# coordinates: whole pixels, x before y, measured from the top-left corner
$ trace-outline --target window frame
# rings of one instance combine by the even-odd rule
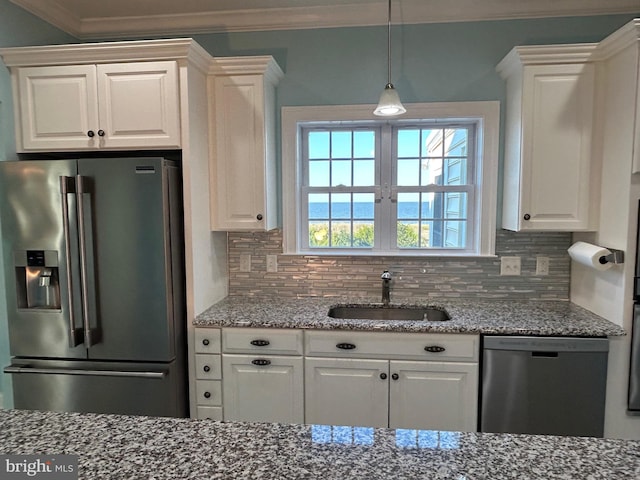
[[[473,215],[474,232],[470,248],[460,251],[437,248],[431,249],[375,250],[360,248],[303,249],[301,245],[300,210],[303,206],[301,191],[303,169],[301,164],[302,142],[302,124],[337,126],[354,122],[380,122],[380,118],[373,115],[374,105],[309,106],[291,107],[282,107],[282,200],[283,222],[283,253],[298,255],[339,255],[443,257],[495,256],[495,243],[496,229],[500,102],[496,101],[419,103],[406,105],[407,113],[388,122],[401,126],[428,121],[434,125],[473,120],[476,124],[475,154],[476,160],[475,172],[476,198]]]

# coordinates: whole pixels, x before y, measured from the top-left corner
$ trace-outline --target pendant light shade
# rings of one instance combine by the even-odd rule
[[[394,116],[401,115],[407,111],[401,102],[398,94],[391,82],[391,0],[388,0],[388,40],[387,44],[388,50],[388,81],[380,97],[379,102],[374,112],[375,115],[382,116]]]

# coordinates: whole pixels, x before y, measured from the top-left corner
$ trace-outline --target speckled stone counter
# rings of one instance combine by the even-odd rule
[[[197,316],[193,323],[197,326],[326,329],[366,330],[408,332],[458,333],[502,334],[509,335],[592,336],[611,336],[626,335],[622,328],[570,302],[554,301],[455,300],[448,299],[442,302],[426,301],[415,304],[433,306],[446,309],[452,319],[443,322],[413,321],[350,320],[330,318],[327,314],[331,306],[357,303],[374,304],[380,300],[344,298],[262,298],[228,297]]]
[[[202,420],[72,414],[0,410],[0,454],[78,454],[79,478],[89,480],[151,479],[155,480],[218,479],[266,480],[313,479],[333,480],[372,479],[524,480],[585,479],[627,480],[640,478],[640,441],[611,440],[587,438],[489,434],[273,424],[225,423]]]

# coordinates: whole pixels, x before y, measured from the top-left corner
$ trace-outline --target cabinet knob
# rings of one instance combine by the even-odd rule
[[[345,350],[349,350],[356,349],[356,345],[349,343],[340,343],[335,346],[339,349]]]
[[[383,381],[384,380],[387,378],[387,374],[385,373],[380,373],[380,377]]]
[[[526,213],[528,214],[526,214],[523,216],[524,220],[528,221],[528,219],[529,221],[531,217],[530,214]]]
[[[95,132],[91,130],[90,129],[87,133],[87,136],[91,138],[93,138],[95,136]]]
[[[262,214],[258,214],[256,217],[258,221],[261,221],[263,219],[263,215]]]
[[[260,347],[264,346],[268,346],[270,343],[270,341],[268,340],[261,339],[258,339],[250,341],[250,344],[254,346],[260,346]]]
[[[99,132],[97,132],[100,137],[104,137],[105,135],[105,131],[101,129],[99,130],[97,131]]]
[[[209,398],[211,397],[211,393],[207,391],[208,392],[204,392],[204,397],[208,399]]]
[[[397,373],[393,373],[395,374],[392,374],[392,378],[393,380],[397,380],[399,379],[399,375]]]
[[[211,369],[210,366],[206,365],[203,368],[204,372],[210,372]]]
[[[271,361],[267,359],[256,359],[251,361],[252,364],[258,366],[267,366],[271,364]]]
[[[445,347],[439,346],[426,346],[425,345],[424,350],[431,353],[440,353],[445,351],[446,349]]]
[[[208,346],[210,343],[211,342],[207,339],[203,339],[202,342],[202,343],[204,346]]]

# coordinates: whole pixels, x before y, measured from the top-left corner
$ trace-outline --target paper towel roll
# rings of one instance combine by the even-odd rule
[[[605,248],[584,242],[575,242],[568,250],[570,257],[575,261],[583,265],[585,265],[601,271],[611,268],[613,264],[608,262],[606,263],[601,263],[601,257],[611,254],[611,251]]]

